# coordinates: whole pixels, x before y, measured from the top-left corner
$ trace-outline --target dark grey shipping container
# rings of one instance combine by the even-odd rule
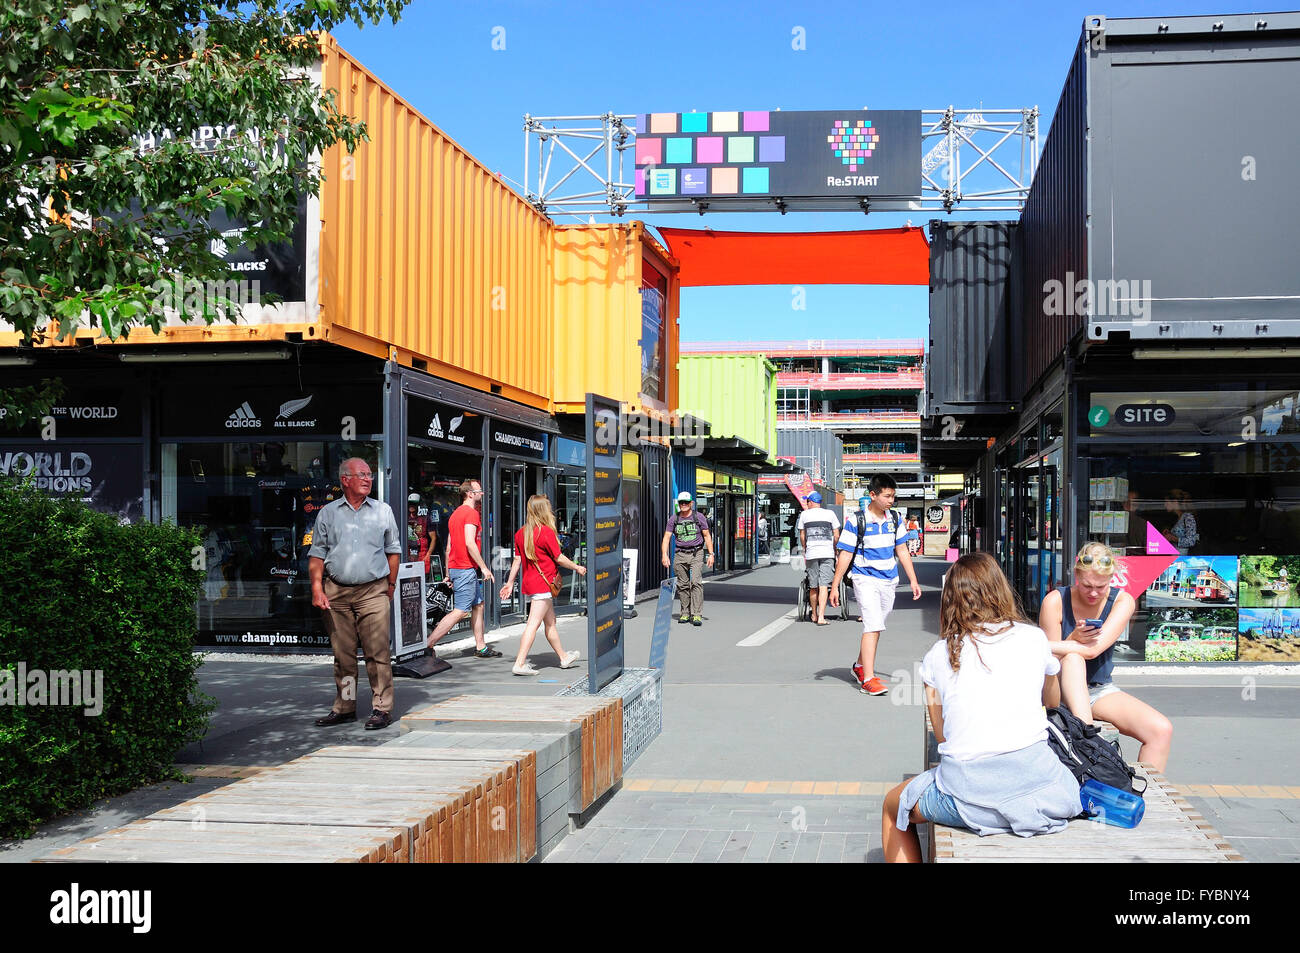
[[[777,429],[777,456],[791,458],[801,467],[811,472],[820,467],[820,482],[837,490],[844,490],[843,441],[830,430],[814,429]]]
[[[1007,413],[1019,398],[1012,370],[1019,363],[1011,361],[1012,331],[1020,322],[1021,297],[1020,264],[1017,248],[1019,226],[1014,222],[952,222],[937,220],[930,222],[929,356],[926,373],[926,415]]]
[[[1084,316],[1048,313],[1046,291],[1050,282],[1067,280],[1067,275],[1087,275],[1086,226],[1087,222],[1086,103],[1087,38],[1080,41],[1063,88],[1021,217],[1020,241],[1023,252],[1021,320],[1013,327],[1011,343],[1012,364],[1011,389],[1017,400],[1062,355],[1071,339],[1083,326]]]
[[[1023,355],[1026,386],[1042,375],[1080,332],[1096,342],[1126,334],[1133,341],[1210,339],[1241,342],[1300,337],[1300,274],[1290,225],[1300,216],[1300,193],[1292,185],[1300,128],[1292,119],[1300,107],[1300,13],[1125,19],[1087,18],[1021,219],[1024,254],[1024,323],[1012,351]]]

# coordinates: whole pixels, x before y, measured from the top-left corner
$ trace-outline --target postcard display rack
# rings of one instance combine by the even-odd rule
[[[1117,553],[1123,553],[1129,530],[1130,513],[1122,508],[1128,499],[1129,481],[1123,477],[1105,477],[1089,479],[1089,504],[1088,537],[1092,539],[1101,539]]]

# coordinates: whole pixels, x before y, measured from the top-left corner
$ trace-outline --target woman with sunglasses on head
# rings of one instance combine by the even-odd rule
[[[941,759],[938,766],[891,790],[885,797],[882,821],[882,848],[887,862],[920,862],[922,853],[914,825],[927,821],[974,830],[981,835],[1008,832],[1024,836],[1061,831],[1080,810],[1079,783],[1047,745],[1047,719],[1042,706],[1048,684],[1060,667],[1043,632],[1023,619],[1013,591],[993,556],[976,552],[961,557],[950,568],[940,599],[940,639],[926,654],[919,668]]]
[[[1113,585],[1113,577],[1119,567],[1115,554],[1100,542],[1087,542],[1081,549],[1074,564],[1074,585],[1050,591],[1040,607],[1039,625],[1047,634],[1053,653],[1062,660],[1058,688],[1054,686],[1047,699],[1054,705],[1063,702],[1078,718],[1091,725],[1094,717],[1111,723],[1123,734],[1136,739],[1141,745],[1138,760],[1152,765],[1158,771],[1163,772],[1169,756],[1173,730],[1169,719],[1142,701],[1120,690],[1112,681],[1113,647],[1125,630],[1137,606],[1133,597]]]
[[[580,651],[565,652],[559,637],[552,588],[558,589],[559,567],[567,568],[581,576],[586,576],[586,570],[563,555],[556,530],[556,522],[549,498],[541,494],[530,496],[527,504],[525,523],[514,536],[515,554],[508,578],[498,593],[504,603],[511,598],[516,577],[523,566],[522,592],[530,601],[529,613],[512,673],[519,676],[539,675],[538,671],[527,659],[539,628],[544,627],[545,637],[555,651],[561,668],[571,668],[580,655]]]

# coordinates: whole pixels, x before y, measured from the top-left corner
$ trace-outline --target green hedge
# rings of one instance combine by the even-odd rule
[[[194,531],[170,525],[120,524],[116,517],[96,512],[77,501],[51,499],[28,485],[2,481],[0,491],[0,836],[26,835],[45,820],[146,783],[180,776],[172,764],[177,750],[203,736],[214,704],[198,691],[196,670],[201,662],[193,653],[196,626],[195,603],[203,575],[191,565],[200,539]],[[81,707],[57,707],[51,689],[45,706],[15,705],[18,691],[28,700],[38,684],[30,678],[36,671],[102,671],[102,712],[88,716],[84,694]],[[28,685],[16,684],[20,662],[28,672]],[[93,673],[82,688],[93,694]]]

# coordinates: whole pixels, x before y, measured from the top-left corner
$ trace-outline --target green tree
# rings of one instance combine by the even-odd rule
[[[365,137],[364,125],[338,113],[334,95],[309,81],[320,53],[312,34],[344,24],[397,20],[409,0],[104,0],[76,3],[47,0],[10,0],[0,7],[0,321],[10,322],[29,343],[55,330],[64,338],[81,325],[99,326],[112,339],[141,324],[158,331],[165,317],[157,302],[161,285],[190,280],[217,286],[238,277],[210,249],[219,235],[207,220],[218,209],[250,225],[243,238],[249,246],[286,240],[293,228],[299,194],[319,191],[320,173],[311,159],[339,141],[351,152]],[[239,318],[238,301],[204,299],[199,314],[206,322]],[[195,136],[207,128],[215,131],[196,146]]]

